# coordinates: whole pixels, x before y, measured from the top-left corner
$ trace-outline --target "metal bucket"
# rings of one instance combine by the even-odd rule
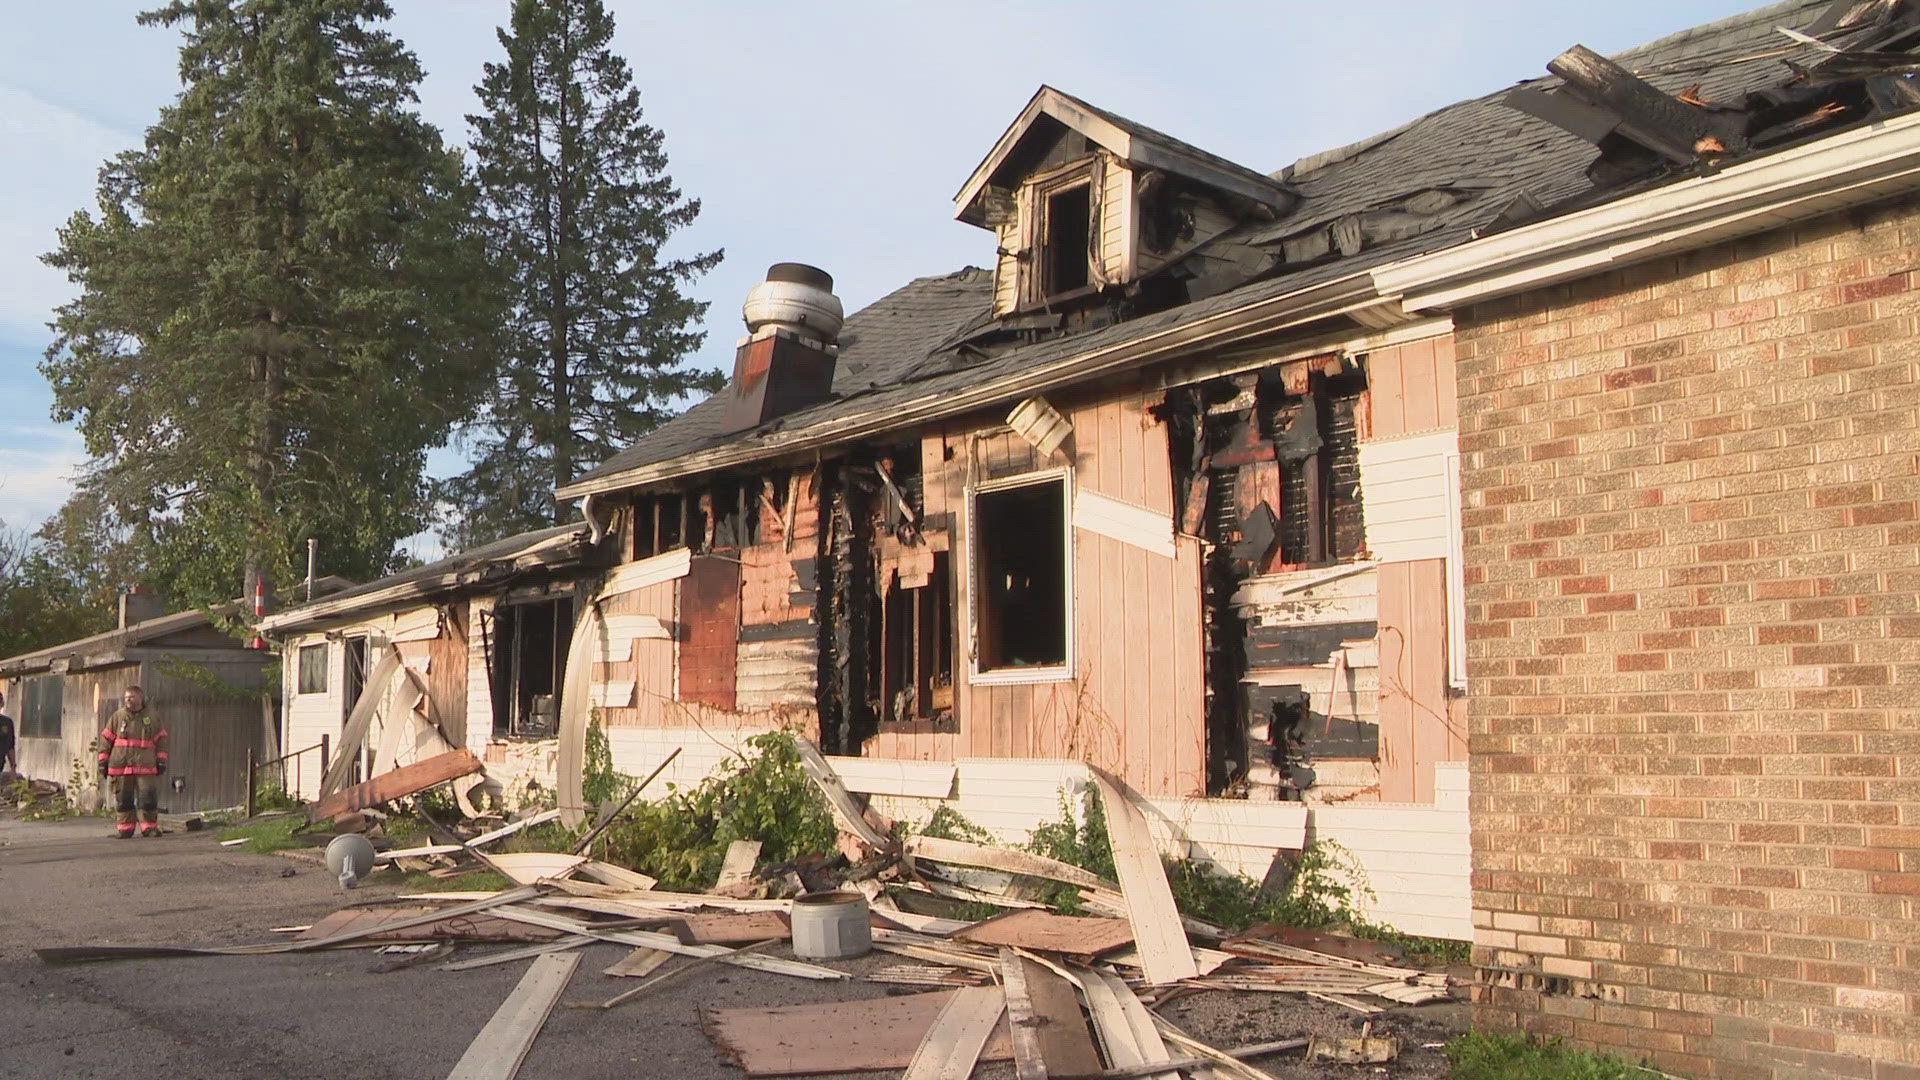
[[[805,894],[793,899],[790,916],[793,949],[796,956],[813,959],[849,959],[865,955],[873,947],[868,903],[865,896],[858,892],[841,890]]]

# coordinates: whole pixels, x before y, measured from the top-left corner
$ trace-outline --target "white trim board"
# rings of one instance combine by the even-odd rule
[[[1174,524],[1170,515],[1081,489],[1074,494],[1073,525],[1169,559],[1175,558]]]
[[[690,548],[682,547],[665,553],[622,565],[609,573],[598,598],[602,599],[684,577],[690,572],[692,554]]]

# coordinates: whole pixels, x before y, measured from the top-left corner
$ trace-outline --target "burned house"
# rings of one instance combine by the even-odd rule
[[[103,633],[0,660],[0,688],[6,693],[6,711],[16,719],[18,769],[27,777],[81,787],[69,793],[84,803],[83,790],[95,784],[93,744],[129,686],[141,686],[170,733],[170,767],[160,804],[175,813],[239,806],[245,801],[248,756],[261,757],[269,744],[271,708],[263,694],[270,654],[246,648],[203,611],[166,612],[156,594],[133,589],[120,595],[117,627]]]
[[[376,705],[364,742],[350,749],[361,777],[453,748],[468,748],[508,784],[551,786],[560,696],[583,579],[603,563],[586,527],[563,526],[521,534],[270,615],[261,624],[282,649],[282,745],[292,757],[283,768],[288,791],[311,799],[320,792],[323,757],[332,755],[355,705],[368,696]]]
[[[1920,736],[1912,703],[1920,597],[1920,396],[1920,277],[1920,8],[1907,0],[1803,0],[1700,27],[1608,60],[1577,46],[1547,64],[1549,74],[1263,175],[1044,87],[963,182],[954,213],[992,235],[993,267],[919,279],[845,318],[821,271],[778,265],[750,299],[730,386],[556,493],[581,503],[595,561],[577,572],[551,769],[562,807],[578,812],[583,731],[597,719],[621,768],[640,773],[679,749],[670,778],[697,777],[752,733],[785,725],[818,740],[849,787],[908,818],[944,803],[1009,840],[1057,814],[1091,761],[1146,795],[1163,845],[1259,877],[1278,852],[1335,839],[1368,873],[1370,916],[1411,932],[1475,939],[1478,1020],[1630,1053],[1691,1075],[1906,1075],[1920,1065],[1915,917],[1920,914]]]

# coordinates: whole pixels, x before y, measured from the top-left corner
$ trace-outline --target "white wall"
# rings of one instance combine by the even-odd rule
[[[1359,864],[1374,895],[1358,904],[1368,918],[1414,935],[1471,939],[1466,771],[1464,762],[1436,765],[1436,801],[1433,805],[1359,804],[1332,806],[1216,799],[1149,799],[1148,826],[1165,852],[1201,859],[1258,881],[1264,878],[1277,850],[1301,848],[1309,839],[1335,842]],[[1061,818],[1063,792],[1077,815],[1086,778],[1080,762],[963,758],[954,763],[832,758],[849,789],[869,795],[877,811],[899,820],[922,824],[943,801],[1006,844],[1024,843],[1035,826]],[[656,783],[695,784],[756,731],[615,727],[608,731],[616,769],[645,776],[677,746],[682,753]],[[950,791],[944,800],[926,793]]]

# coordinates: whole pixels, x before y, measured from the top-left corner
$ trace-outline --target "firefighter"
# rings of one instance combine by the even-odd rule
[[[140,835],[150,837],[159,837],[158,812],[159,778],[166,773],[168,762],[168,732],[146,707],[145,693],[137,684],[124,690],[122,706],[111,715],[95,743],[100,778],[110,780],[117,803],[117,835],[121,838],[133,837],[136,825],[136,803]]]

